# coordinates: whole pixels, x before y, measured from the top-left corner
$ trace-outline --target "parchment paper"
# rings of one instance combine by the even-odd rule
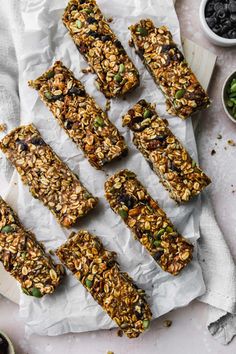
[[[63,0],[22,0],[22,14],[25,26],[25,31],[22,41],[22,50],[19,58],[20,84],[19,88],[21,103],[21,124],[33,122],[40,131],[45,140],[79,177],[86,187],[99,198],[99,206],[79,224],[79,228],[85,228],[100,237],[106,247],[117,252],[118,260],[123,271],[127,271],[137,284],[146,291],[154,318],[166,313],[175,308],[187,305],[190,301],[204,293],[205,288],[200,267],[196,258],[196,241],[199,236],[199,217],[201,202],[199,198],[185,205],[179,206],[171,200],[159,181],[158,177],[153,173],[143,157],[133,146],[130,132],[121,126],[121,116],[139,99],[144,98],[148,101],[157,103],[157,110],[162,117],[168,118],[172,130],[187,148],[193,158],[197,161],[197,155],[191,119],[184,122],[177,118],[169,116],[165,110],[164,98],[134,51],[128,45],[129,36],[128,26],[141,18],[152,18],[156,25],[168,25],[174,35],[176,41],[180,44],[179,27],[172,0],[97,0],[105,16],[114,18],[111,27],[116,33],[141,74],[141,86],[124,100],[118,99],[112,100],[109,116],[124,136],[129,146],[129,156],[107,167],[104,171],[97,171],[91,167],[81,152],[58,125],[52,115],[40,100],[36,92],[27,86],[27,81],[38,77],[56,60],[62,60],[85,85],[87,90],[103,108],[106,102],[104,96],[94,87],[94,76],[82,74],[81,69],[88,66],[77,50],[62,22],[61,17],[67,1]],[[139,179],[166,212],[181,233],[195,245],[195,253],[193,261],[179,276],[174,277],[162,271],[152,258],[132,235],[120,218],[112,212],[104,198],[103,186],[107,176],[122,168],[128,168],[137,173]],[[21,295],[20,311],[29,332],[44,335],[58,335],[68,332],[78,332],[115,327],[114,323],[76,279],[69,272],[62,285],[53,295],[37,299]],[[25,226],[32,230],[45,245],[47,250],[54,249],[64,242],[70,231],[62,229],[53,216],[39,201],[34,199],[15,172],[9,191],[7,199],[16,210]]]

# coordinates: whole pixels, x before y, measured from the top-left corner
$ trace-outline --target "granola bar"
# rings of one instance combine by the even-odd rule
[[[38,298],[44,295],[53,293],[60,283],[64,273],[64,269],[60,264],[56,265],[50,256],[46,253],[42,244],[37,241],[34,234],[23,227],[15,213],[5,201],[0,196],[0,260],[5,268],[20,284],[24,293]]]
[[[62,127],[73,141],[80,147],[91,164],[95,167],[99,169],[105,164],[111,161],[127,154],[127,146],[123,138],[115,127],[110,121],[106,113],[98,106],[93,98],[86,93],[84,87],[81,82],[74,77],[72,72],[65,67],[59,60],[53,66],[40,77],[34,81],[30,81],[29,85],[39,91],[40,98],[49,108]]]
[[[123,125],[127,125],[133,132],[133,142],[144,156],[150,164],[152,168],[159,177],[163,185],[169,192],[171,197],[178,202],[184,202],[188,201],[193,197],[199,194],[211,181],[205,174],[196,164],[182,145],[168,127],[168,122],[160,118],[157,114],[154,107],[144,100],[141,100],[131,108],[123,118]]]
[[[30,124],[31,125],[18,127],[5,136],[1,142],[0,147],[17,170],[21,177],[23,183],[28,185],[33,196],[43,202],[56,217],[63,227],[71,227],[78,219],[86,214],[96,205],[97,201],[83,186],[76,175],[64,164],[42,138],[39,132],[34,125]]]
[[[96,85],[104,94],[108,98],[125,95],[139,85],[139,75],[137,70],[125,51],[121,43],[111,29],[107,21],[104,17],[99,8],[94,0],[70,0],[65,10],[63,17],[63,21],[78,49],[85,59],[89,64],[97,76]]]
[[[173,40],[171,32],[164,26],[157,28],[150,19],[142,20],[138,23],[129,27],[131,34],[131,45],[134,45],[137,52],[155,81],[160,87],[166,98],[167,111],[172,114],[178,116],[183,119],[187,118],[197,111],[204,108],[208,107],[210,103],[209,97],[186,62],[183,55],[178,48],[176,44]]]
[[[135,173],[128,170],[122,170],[109,178],[105,184],[105,195],[112,209],[115,213],[119,214],[126,224],[132,231],[134,235],[147,250],[164,271],[171,273],[172,275],[176,275],[191,261],[192,257],[193,246],[175,230],[174,226],[160,207],[157,202],[153,200],[146,190],[137,179]]]
[[[140,333],[146,330],[149,326],[152,315],[149,306],[144,297],[144,292],[136,287],[133,283],[132,279],[125,273],[121,272],[115,258],[115,253],[106,250],[99,239],[86,231],[82,230],[76,234],[72,233],[68,241],[59,248],[56,253],[61,261],[76,277],[98,303],[117,324],[129,338],[138,337]]]

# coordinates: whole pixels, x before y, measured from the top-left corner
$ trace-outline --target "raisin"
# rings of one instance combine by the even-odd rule
[[[104,42],[113,40],[111,39],[113,38],[109,35],[104,35],[100,37],[102,38],[100,39]]]
[[[46,145],[44,141],[41,137],[33,137],[31,140],[31,142],[33,145],[40,146]]]
[[[84,97],[86,94],[85,90],[81,89],[82,88],[73,87],[68,90],[68,95],[74,95]]]
[[[96,38],[100,38],[100,34],[98,32],[90,30],[88,33],[88,35],[93,37]]]
[[[121,194],[118,198],[118,202],[125,204],[128,208],[128,209],[132,209],[135,203],[136,203],[136,199],[132,196],[127,194]]]
[[[28,149],[28,145],[25,141],[17,139],[19,140],[16,141],[16,145],[17,143],[20,147],[20,150],[23,151],[27,151]]]
[[[96,23],[97,25],[98,21],[93,17],[89,17],[88,16],[87,21],[89,24],[93,24]]]
[[[161,256],[163,255],[163,251],[160,251],[156,252],[153,256],[153,257],[156,261],[160,260]]]

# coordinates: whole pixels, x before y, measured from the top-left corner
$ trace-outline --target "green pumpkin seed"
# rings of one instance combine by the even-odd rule
[[[122,81],[122,78],[120,74],[119,73],[114,76],[114,80],[119,83],[120,82]]]
[[[167,225],[166,230],[168,233],[172,233],[174,231],[172,227],[168,226]]]
[[[236,92],[236,83],[232,84],[230,89],[232,93]]]
[[[52,96],[51,92],[47,91],[44,93],[44,95],[48,100],[52,99],[53,95]]]
[[[120,64],[119,67],[119,73],[124,73],[125,71],[125,65],[124,64]]]
[[[46,78],[49,79],[53,77],[54,77],[55,74],[54,71],[50,71],[46,73]]]
[[[7,225],[5,226],[1,229],[2,234],[3,233],[9,233],[15,230],[13,228],[11,225]]]
[[[122,219],[126,219],[128,215],[127,211],[123,209],[120,209],[118,212]]]
[[[143,116],[145,119],[151,117],[152,114],[150,110],[146,109],[144,112]]]
[[[165,229],[163,228],[161,229],[153,235],[155,236],[153,237],[159,238],[161,236],[165,233]]]
[[[226,103],[227,107],[231,108],[235,105],[234,104],[231,100],[232,99],[228,100],[227,101]]]
[[[142,27],[138,27],[137,32],[142,36],[147,36],[148,34],[148,30],[146,28]]]
[[[196,161],[193,160],[192,163],[192,167],[195,167],[196,165]]]
[[[148,320],[143,320],[143,327],[145,330],[149,328],[150,324],[150,321]]]
[[[236,98],[236,92],[232,93],[230,93],[229,96],[229,98]]]
[[[94,13],[92,12],[94,11],[90,8],[86,8],[80,11],[88,14]]]
[[[82,22],[79,20],[77,20],[76,23],[77,28],[81,29],[80,28],[82,27]]]
[[[160,247],[161,245],[161,240],[157,240],[153,242],[153,243],[155,247]]]
[[[96,126],[103,127],[104,125],[104,121],[101,117],[97,116],[95,119],[94,124]]]
[[[181,89],[177,91],[175,95],[176,100],[177,99],[181,99],[184,95],[186,91],[185,89]]]
[[[36,297],[37,298],[41,298],[43,296],[40,291],[39,289],[34,287],[35,288],[32,288],[31,292],[32,296]]]
[[[28,290],[22,287],[23,288],[21,288],[23,293],[29,296],[31,296],[31,295]]]
[[[91,288],[93,283],[90,279],[87,278],[85,282],[86,287]]]

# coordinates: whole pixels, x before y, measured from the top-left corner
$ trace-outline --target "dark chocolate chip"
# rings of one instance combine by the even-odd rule
[[[41,137],[37,136],[39,137],[35,136],[37,137],[33,137],[30,142],[34,145],[38,146],[42,146],[46,145],[44,141]]]
[[[112,37],[109,35],[103,35],[101,38],[101,39],[103,42],[110,41],[111,41]]]
[[[153,256],[153,257],[156,261],[160,260],[161,256],[163,255],[163,251],[160,251],[156,252]]]
[[[100,38],[100,34],[98,32],[90,30],[88,33],[88,35],[93,37],[96,38]]]
[[[19,140],[16,141],[16,145],[17,143],[20,147],[20,150],[23,151],[27,151],[28,149],[28,145],[25,141],[17,139]]]
[[[132,209],[136,202],[136,200],[133,196],[126,194],[121,194],[118,198],[118,202],[122,203],[128,207],[128,209]]]
[[[70,88],[68,91],[68,95],[74,95],[84,97],[86,94],[85,90],[78,88],[74,86],[75,87]]]
[[[70,130],[72,128],[73,124],[73,122],[68,120],[68,121],[65,122],[65,124],[66,128]]]
[[[98,23],[98,21],[93,17],[89,17],[88,16],[87,21],[89,24]]]
[[[114,44],[115,44],[117,48],[123,48],[122,44],[121,43],[117,38],[114,42]]]

